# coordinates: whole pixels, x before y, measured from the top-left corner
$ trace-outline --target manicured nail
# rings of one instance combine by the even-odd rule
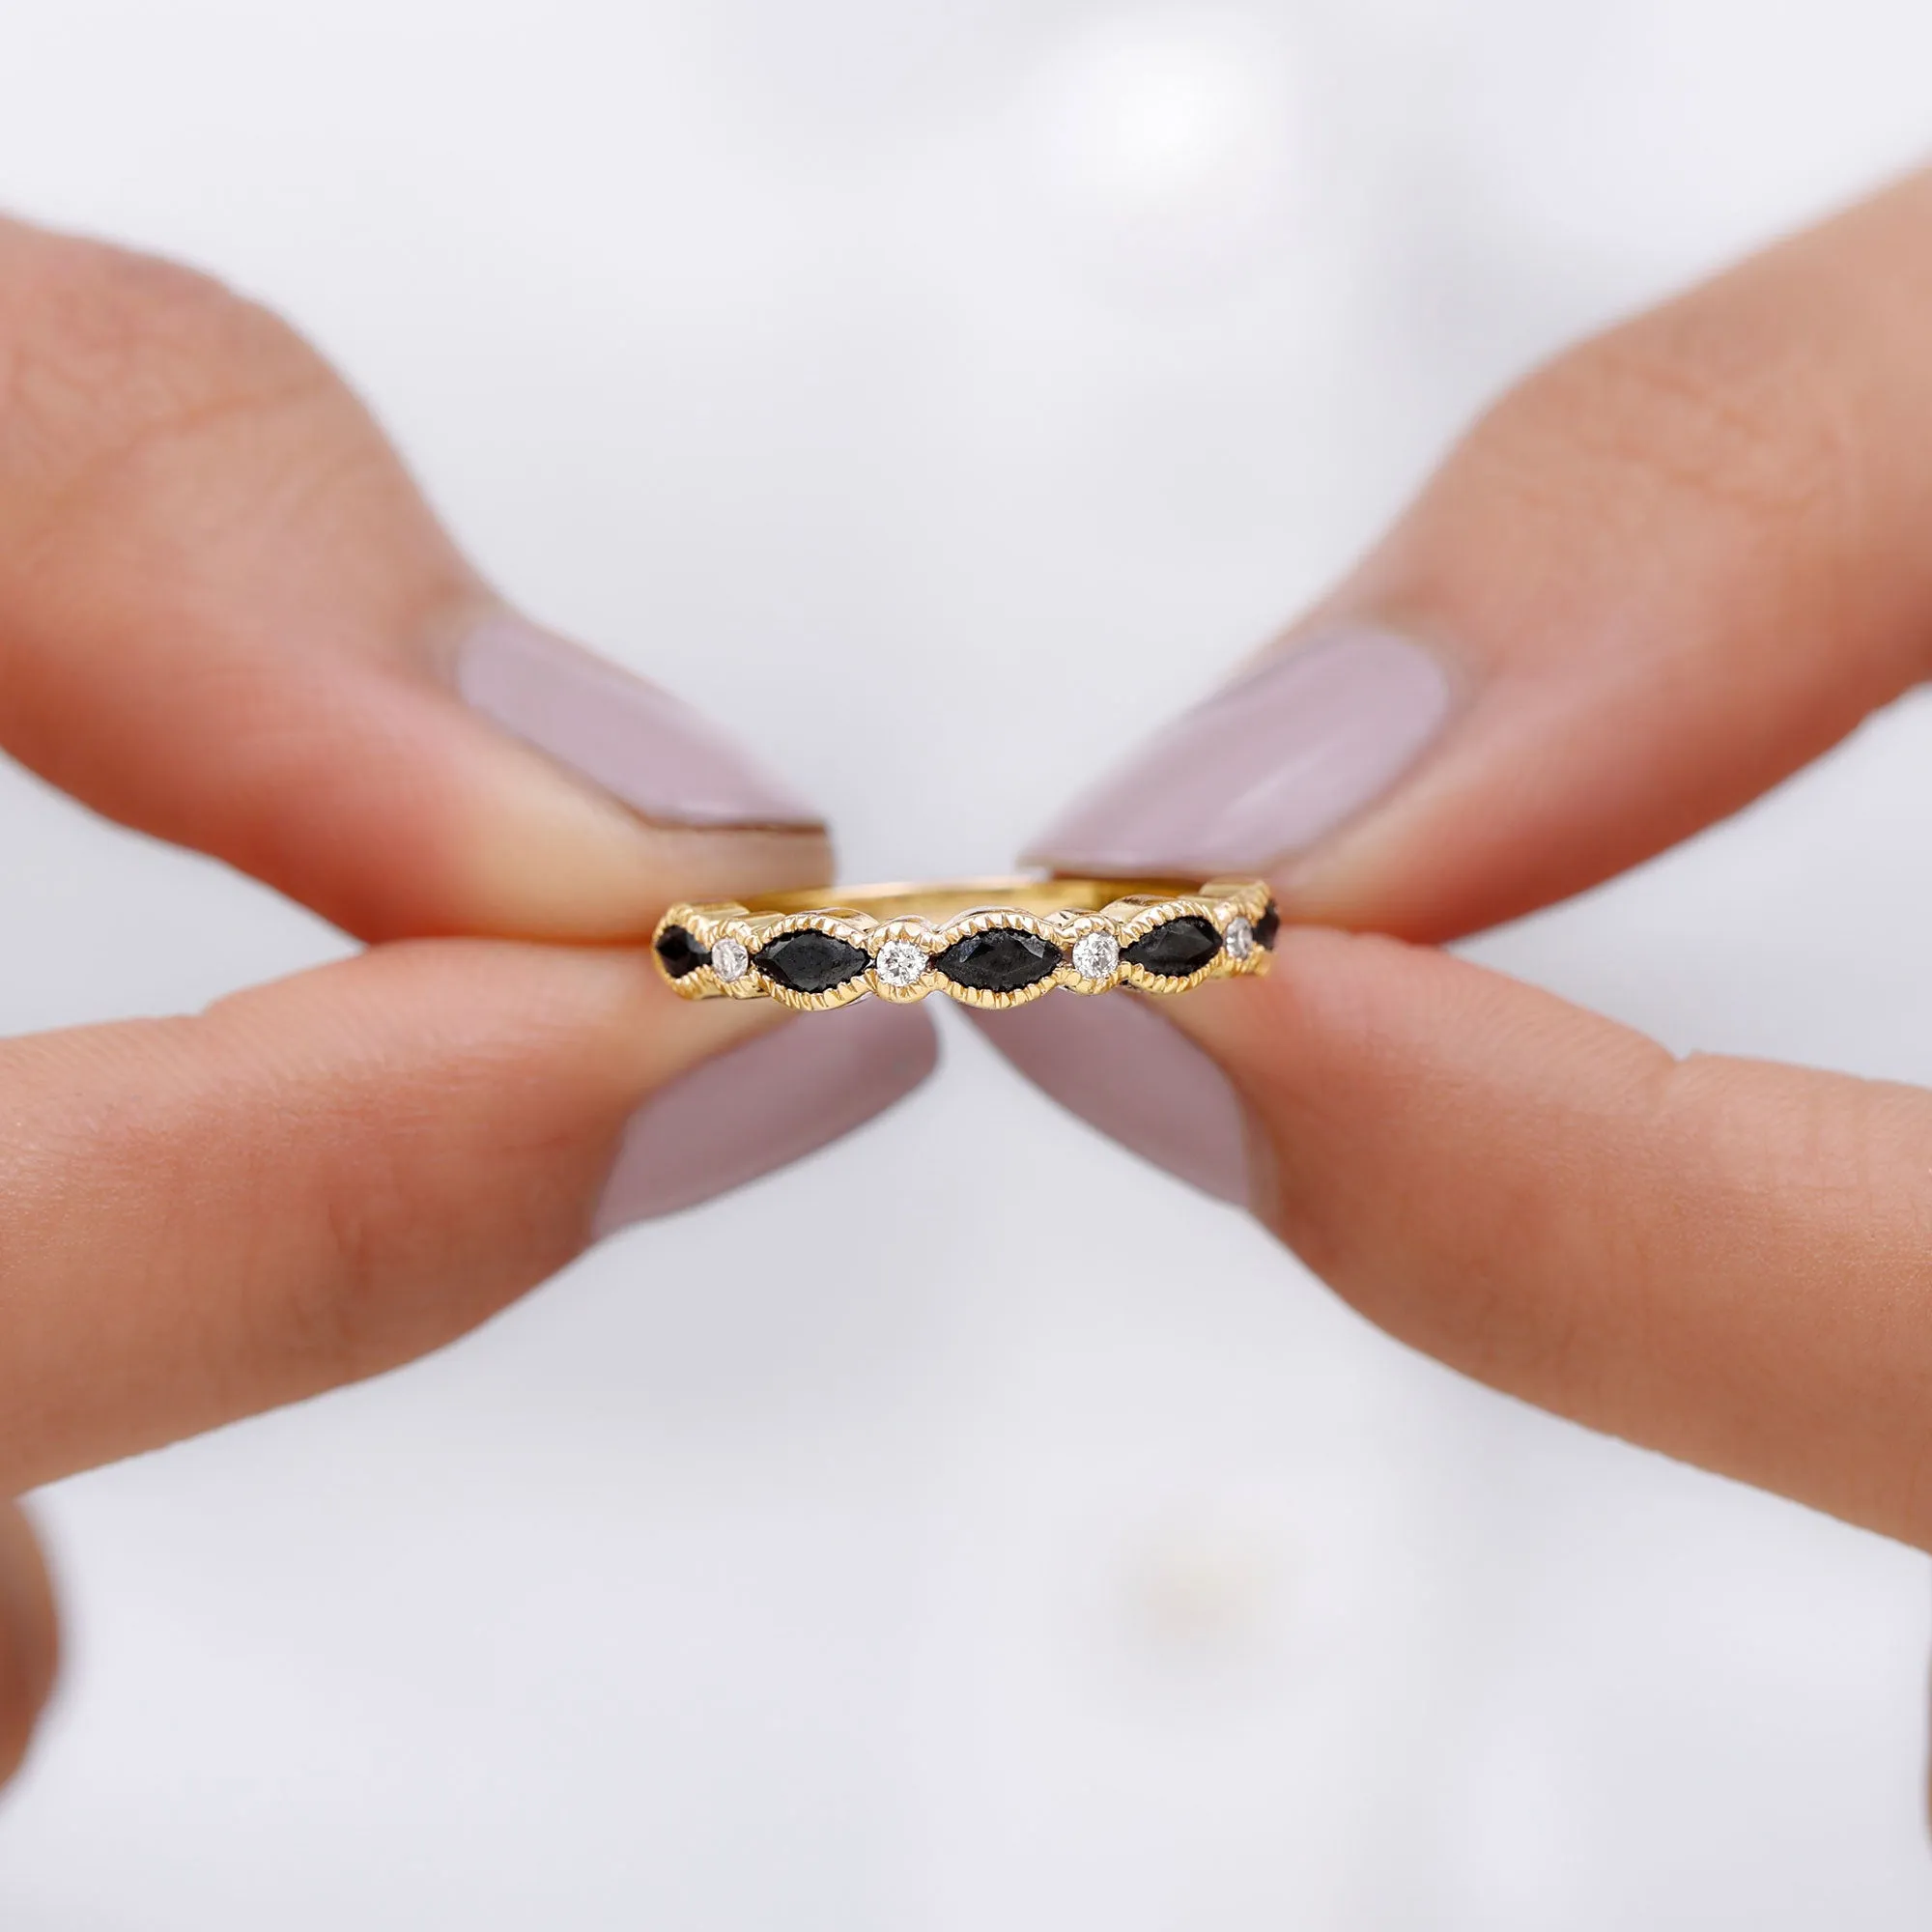
[[[1003,1011],[971,1010],[968,1017],[1014,1066],[1076,1116],[1151,1162],[1221,1201],[1245,1207],[1250,1197],[1247,1114],[1232,1085],[1210,1058],[1139,997],[1117,993],[1089,1000],[1064,995]]]
[[[593,1232],[600,1238],[629,1224],[696,1205],[786,1164],[842,1136],[906,1095],[930,1074],[937,1058],[936,1033],[929,1018],[918,1009],[867,1000],[841,1009],[800,1016],[696,1066],[663,1089],[629,1121],[596,1213]]]
[[[1437,657],[1415,642],[1379,628],[1345,626],[1322,631],[1264,663],[1175,722],[1031,843],[1030,857],[1065,872],[1151,872],[1188,875],[1271,871],[1332,833],[1385,794],[1437,735],[1452,708],[1452,684]]]
[[[488,617],[459,644],[455,661],[456,688],[467,702],[508,731],[588,779],[649,821],[685,828],[812,828],[822,816],[781,780],[765,770],[700,715],[657,687],[510,613]]]

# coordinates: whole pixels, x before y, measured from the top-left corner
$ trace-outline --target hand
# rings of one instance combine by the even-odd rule
[[[667,991],[642,948],[668,900],[827,880],[831,856],[817,816],[670,697],[515,617],[454,550],[366,413],[315,355],[274,319],[182,270],[0,222],[0,747],[109,817],[228,860],[374,944],[358,957],[223,1001],[202,1016],[85,1028],[0,1044],[0,1495],[383,1370],[456,1337],[623,1223],[693,1203],[803,1153],[890,1104],[929,1070],[933,1037],[923,1014],[876,1003],[795,1028],[770,1002],[686,1004]],[[0,1511],[0,1778],[16,1764],[54,1673],[52,1598],[25,1520]]]
[[[1051,1094],[1142,1152],[1255,1211],[1347,1300],[1388,1330],[1473,1376],[1560,1413],[1932,1548],[1932,1095],[1901,1087],[1712,1057],[1678,1059],[1626,1029],[1420,945],[1473,931],[1591,886],[1741,807],[1927,674],[1932,650],[1932,178],[1924,176],[1559,360],[1507,398],[1462,444],[1393,533],[1278,650],[1163,736],[1037,842],[1037,856],[1067,872],[1268,873],[1288,920],[1268,980],[1212,985],[1160,1006],[1113,998],[982,1015],[988,1036]]]

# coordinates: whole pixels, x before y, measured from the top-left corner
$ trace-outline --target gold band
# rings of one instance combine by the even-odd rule
[[[1042,997],[1057,986],[1088,995],[1125,985],[1158,995],[1179,994],[1210,979],[1265,973],[1279,920],[1267,885],[1257,880],[1216,879],[1198,886],[1171,880],[1011,877],[935,884],[905,883],[777,894],[739,902],[672,905],[652,936],[660,970],[683,998],[773,998],[801,1010],[829,1010],[866,995],[911,1003],[936,991],[981,1009],[1003,1009]]]

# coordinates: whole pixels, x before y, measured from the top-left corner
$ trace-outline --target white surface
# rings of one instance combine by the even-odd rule
[[[1461,1383],[1364,1328],[1248,1226],[1116,1155],[956,1036],[942,1079],[884,1127],[730,1201],[612,1244],[465,1347],[378,1384],[64,1487],[44,1500],[72,1611],[72,1671],[42,1752],[0,1816],[0,1924],[10,1932],[672,1927],[1162,1932],[1922,1927],[1932,1899],[1918,1809],[1928,1589],[1916,1556],[1550,1421]],[[1475,403],[1534,355],[1910,158],[1932,105],[1932,16],[1918,0],[1346,0],[1157,11],[1037,0],[683,0],[681,4],[15,0],[0,14],[0,192],[18,209],[187,255],[281,305],[371,394],[468,543],[531,609],[652,669],[723,715],[835,809],[856,874],[992,867],[1056,801],[1050,741],[1095,764],[1280,620],[1364,539]],[[1925,839],[1932,709],[1911,704],[1759,810],[1636,878],[1477,950],[1671,1040],[1932,1078]],[[335,949],[320,926],[228,874],[94,824],[17,775],[0,774],[0,1023],[18,1028],[185,1006]],[[721,1281],[705,1244],[862,1215],[883,1234],[860,1267]],[[880,756],[940,769],[971,747],[974,782],[883,784]],[[876,748],[866,783],[838,749],[860,732]]]

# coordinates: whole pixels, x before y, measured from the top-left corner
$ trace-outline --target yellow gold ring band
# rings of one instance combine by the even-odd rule
[[[778,894],[742,902],[672,905],[652,936],[659,969],[683,998],[772,998],[800,1010],[826,1010],[867,995],[909,1003],[939,991],[968,1006],[998,1010],[1038,999],[1058,987],[1088,995],[1128,986],[1160,996],[1183,992],[1210,979],[1264,974],[1280,920],[1267,886],[1260,880],[1217,879],[1197,885],[1168,880],[1014,877],[934,884],[906,883]]]

